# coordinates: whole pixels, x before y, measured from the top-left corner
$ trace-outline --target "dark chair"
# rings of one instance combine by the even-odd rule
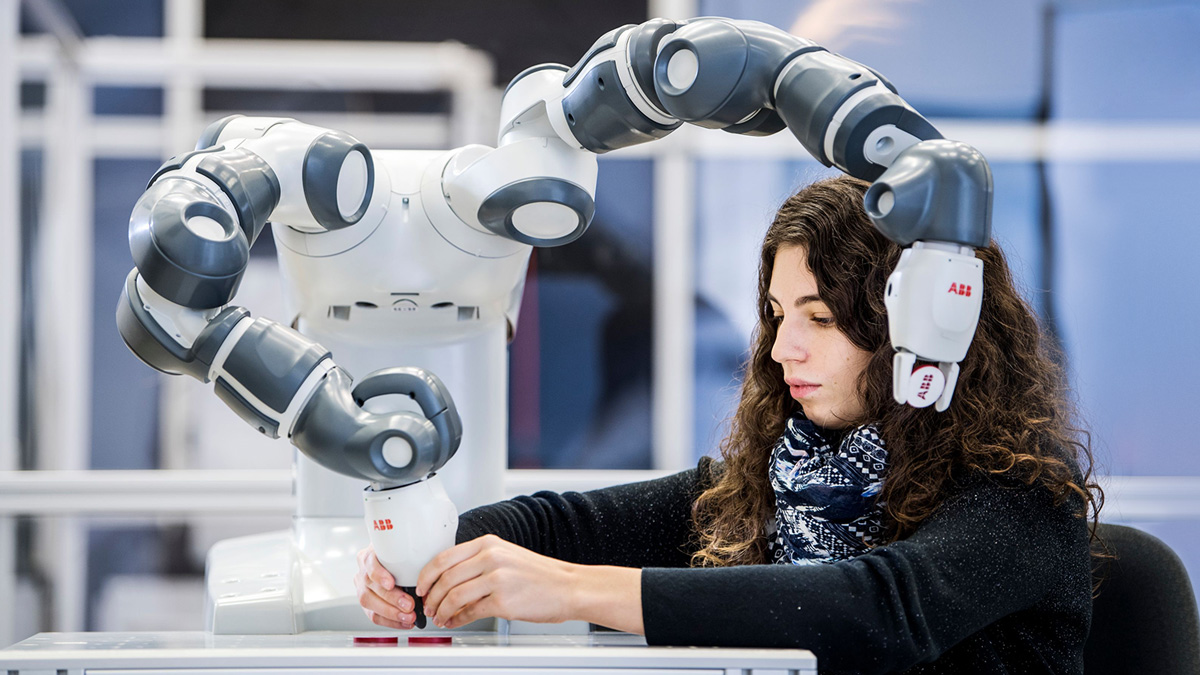
[[[1085,675],[1133,674],[1142,675],[1200,675],[1200,622],[1194,593],[1183,563],[1170,547],[1156,537],[1132,527],[1110,524],[1099,524],[1098,533],[1116,559],[1104,561],[1097,574],[1105,578],[1094,601],[1091,632],[1085,646]]]

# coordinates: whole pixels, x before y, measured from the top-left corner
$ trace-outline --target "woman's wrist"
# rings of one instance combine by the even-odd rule
[[[571,618],[575,618],[629,633],[644,634],[641,599],[641,569],[609,566],[575,565],[571,571],[575,578],[571,595]]]

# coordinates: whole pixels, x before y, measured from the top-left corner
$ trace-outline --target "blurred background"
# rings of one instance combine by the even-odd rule
[[[1025,293],[1061,346],[1110,498],[1102,519],[1135,524],[1167,541],[1200,579],[1200,443],[1184,424],[1200,405],[1198,215],[1200,161],[1200,3],[1145,0],[962,2],[955,0],[612,0],[598,4],[553,0],[394,2],[383,0],[0,0],[0,507],[0,645],[46,630],[199,630],[203,624],[203,555],[220,538],[289,527],[291,448],[258,436],[194,381],[158,375],[127,352],[114,326],[114,307],[131,260],[126,237],[130,209],[163,159],[191,148],[206,123],[234,112],[288,116],[346,131],[375,148],[434,149],[493,142],[500,94],[510,78],[533,63],[574,63],[601,33],[649,18],[718,15],[763,21],[802,35],[880,71],[948,137],[972,143],[989,158],[995,178],[994,235],[1006,248]],[[536,484],[536,471],[670,471],[717,450],[733,405],[754,318],[755,267],[760,238],[778,204],[802,185],[829,174],[787,133],[752,139],[687,127],[663,141],[601,156],[595,221],[585,238],[560,248],[535,251],[511,359],[509,468],[515,484]],[[259,240],[237,301],[257,315],[285,321],[270,229]]]

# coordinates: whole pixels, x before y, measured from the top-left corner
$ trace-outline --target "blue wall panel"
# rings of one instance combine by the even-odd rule
[[[1143,7],[1134,6],[1097,11],[1066,10],[1057,15],[1055,40],[1053,110],[1055,117],[1094,120],[1197,120],[1200,110],[1200,4],[1192,2]]]
[[[1074,383],[1085,414],[1096,434],[1095,443],[1110,473],[1144,475],[1200,474],[1200,444],[1192,433],[1180,433],[1181,421],[1191,419],[1200,407],[1200,359],[1197,355],[1200,315],[1194,295],[1200,281],[1195,255],[1200,246],[1195,209],[1178,196],[1193,194],[1200,179],[1200,163],[1064,163],[1051,167],[1059,243],[1056,304]]]
[[[91,467],[98,469],[152,469],[158,466],[158,429],[159,373],[140,362],[126,347],[116,327],[115,310],[127,274],[133,266],[127,238],[129,218],[133,205],[144,190],[146,180],[157,169],[159,162],[151,160],[114,160],[99,160],[95,163],[94,262],[93,272],[92,419]]]

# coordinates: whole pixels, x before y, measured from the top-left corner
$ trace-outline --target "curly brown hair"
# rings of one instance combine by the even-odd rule
[[[1077,428],[1063,372],[1029,305],[1018,294],[1003,252],[994,242],[974,253],[984,264],[984,295],[978,327],[961,370],[953,402],[946,412],[897,405],[892,397],[892,356],[884,298],[887,280],[903,249],[877,231],[861,206],[868,183],[846,176],[820,181],[801,190],[781,206],[763,241],[758,279],[758,323],[744,371],[740,402],[721,448],[725,470],[694,504],[693,519],[700,541],[691,563],[697,567],[767,563],[764,525],[774,512],[774,494],[768,479],[771,449],[800,405],[791,398],[779,364],[770,357],[777,330],[767,292],[777,251],[786,246],[803,246],[820,295],[833,314],[836,326],[853,344],[871,355],[857,385],[866,411],[861,422],[874,421],[888,450],[889,464],[881,493],[887,542],[906,538],[945,501],[957,476],[976,471],[1044,485],[1059,503],[1076,494],[1084,506],[1080,517],[1097,518],[1104,495],[1092,478],[1092,458],[1088,433]]]

